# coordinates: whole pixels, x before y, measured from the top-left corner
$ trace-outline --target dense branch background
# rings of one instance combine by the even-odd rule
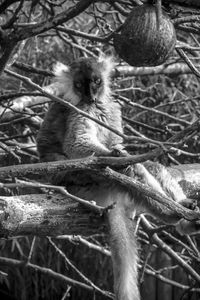
[[[40,92],[29,85],[27,81],[13,76],[8,72],[4,72],[5,68],[28,78],[52,94],[62,96],[58,86],[52,85],[52,69],[57,60],[67,64],[81,56],[97,56],[102,52],[115,56],[116,68],[113,74],[113,90],[114,96],[122,106],[125,136],[130,138],[126,138],[124,142],[127,149],[133,155],[145,154],[155,149],[151,158],[167,166],[188,163],[198,163],[200,155],[199,148],[199,116],[200,112],[199,99],[200,86],[199,82],[200,72],[199,66],[200,56],[200,0],[177,0],[163,1],[164,8],[173,20],[177,35],[176,49],[163,66],[139,68],[129,66],[116,55],[113,48],[113,34],[121,25],[130,11],[136,6],[146,2],[138,0],[115,0],[102,1],[86,0],[29,1],[1,0],[0,5],[0,69],[1,75],[0,86],[1,90],[0,101],[0,167],[16,165],[38,163],[35,139],[48,106],[49,99],[42,97]],[[18,236],[0,240],[1,255],[0,260],[0,296],[6,299],[108,299],[114,296],[106,291],[112,291],[112,272],[110,254],[105,229],[86,236],[60,235],[53,238]],[[199,236],[179,236],[172,227],[163,228],[157,221],[143,217],[138,219],[137,233],[139,250],[141,257],[139,264],[142,299],[157,299],[168,300],[189,299],[196,300],[200,298]],[[53,191],[37,185],[36,182],[44,181],[44,176],[36,174],[28,177],[22,176],[23,182],[18,180],[18,176],[6,176],[1,185],[1,206],[4,198],[30,194],[42,194],[52,195]],[[24,184],[28,180],[32,180],[32,185]]]

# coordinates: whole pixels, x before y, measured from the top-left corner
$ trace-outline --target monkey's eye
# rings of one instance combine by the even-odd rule
[[[96,85],[100,85],[101,83],[101,79],[99,78],[94,78],[93,81]]]
[[[80,81],[76,81],[74,84],[77,89],[80,89],[82,87],[82,83]]]

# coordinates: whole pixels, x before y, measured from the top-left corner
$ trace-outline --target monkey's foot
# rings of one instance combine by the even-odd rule
[[[188,198],[186,198],[179,202],[180,204],[189,209],[197,211],[199,210],[199,207],[197,206],[198,202],[196,199]]]
[[[181,219],[176,226],[176,230],[182,235],[189,234],[187,235],[195,234],[199,234],[200,232],[200,220],[191,222],[192,221],[188,221],[184,219]]]
[[[117,146],[115,147],[111,150],[111,152],[110,156],[119,157],[127,157],[129,155],[127,151],[119,148]]]

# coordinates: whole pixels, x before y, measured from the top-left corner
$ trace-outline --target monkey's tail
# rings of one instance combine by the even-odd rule
[[[116,296],[116,300],[140,300],[140,295],[137,283],[137,263],[138,259],[137,248],[136,240],[134,232],[134,227],[133,222],[127,214],[129,210],[126,210],[126,205],[129,197],[127,193],[119,192],[119,190],[113,190],[111,196],[116,204],[115,207],[110,210],[108,218],[109,218],[110,232],[110,243],[112,255],[114,276],[114,287]]]
[[[133,222],[130,218],[130,212],[135,205],[133,200],[129,193],[115,184],[111,185],[109,181],[108,183],[102,183],[98,185],[92,184],[88,185],[77,190],[77,186],[73,189],[68,189],[71,193],[88,200],[95,200],[98,205],[106,207],[115,203],[115,204],[108,212],[108,218],[110,229],[109,236],[110,234],[110,243],[112,255],[114,278],[114,288],[116,296],[116,300],[140,300],[140,296],[137,281],[137,263],[138,257],[136,240],[134,232],[134,226]]]

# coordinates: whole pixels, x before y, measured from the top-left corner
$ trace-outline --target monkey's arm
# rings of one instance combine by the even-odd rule
[[[125,157],[129,155],[127,151],[123,149],[123,147],[121,144],[113,146],[110,150],[94,136],[95,137],[93,137],[86,133],[87,134],[84,134],[76,135],[76,137],[73,141],[73,143],[69,143],[67,140],[65,144],[64,142],[64,153],[68,153],[66,154],[71,158],[79,158],[86,157],[91,155],[100,156],[123,156]]]
[[[71,112],[69,121],[67,124],[67,128],[66,133],[63,144],[63,152],[66,153],[69,158],[77,158],[86,157],[94,154],[96,156],[109,156],[112,152],[103,142],[104,139],[100,139],[99,134],[98,127],[95,122],[84,117],[80,115],[76,115],[75,113]]]
[[[112,151],[98,141],[95,137],[93,138],[89,135],[86,133],[87,134],[83,134],[77,135],[75,139],[71,143],[69,139],[64,143],[63,147],[64,153],[68,153],[66,154],[71,158],[77,158],[86,157],[91,155],[100,156],[107,156],[111,155]]]
[[[97,124],[93,121],[76,113],[71,112],[68,120],[66,124],[66,133],[63,144],[63,152],[66,153],[69,158],[79,158],[89,156],[94,154],[96,156],[127,156],[128,154],[123,148],[122,144],[123,140],[120,136]],[[102,116],[102,119],[105,123],[110,125],[112,128],[116,128],[122,132],[121,117],[121,113],[118,106],[115,107],[113,102],[113,109],[112,120],[110,115],[112,111],[107,112],[108,116],[104,120]],[[109,102],[108,109],[111,104]]]
[[[42,125],[37,136],[37,147],[41,161],[47,162],[50,161],[62,160],[66,159],[66,157],[62,150],[62,142],[64,137],[65,125],[66,120],[65,122],[67,112],[67,108],[66,108],[61,105],[57,103],[52,103],[49,108],[48,112],[47,112]]]
[[[83,156],[88,155],[95,154],[95,156],[107,156],[111,155],[112,151],[110,150],[94,136],[90,136],[90,135],[86,133],[86,134],[80,137],[76,140],[77,143],[81,142],[80,143],[80,148],[81,153]],[[78,147],[78,144],[77,145],[76,143],[75,147]]]

